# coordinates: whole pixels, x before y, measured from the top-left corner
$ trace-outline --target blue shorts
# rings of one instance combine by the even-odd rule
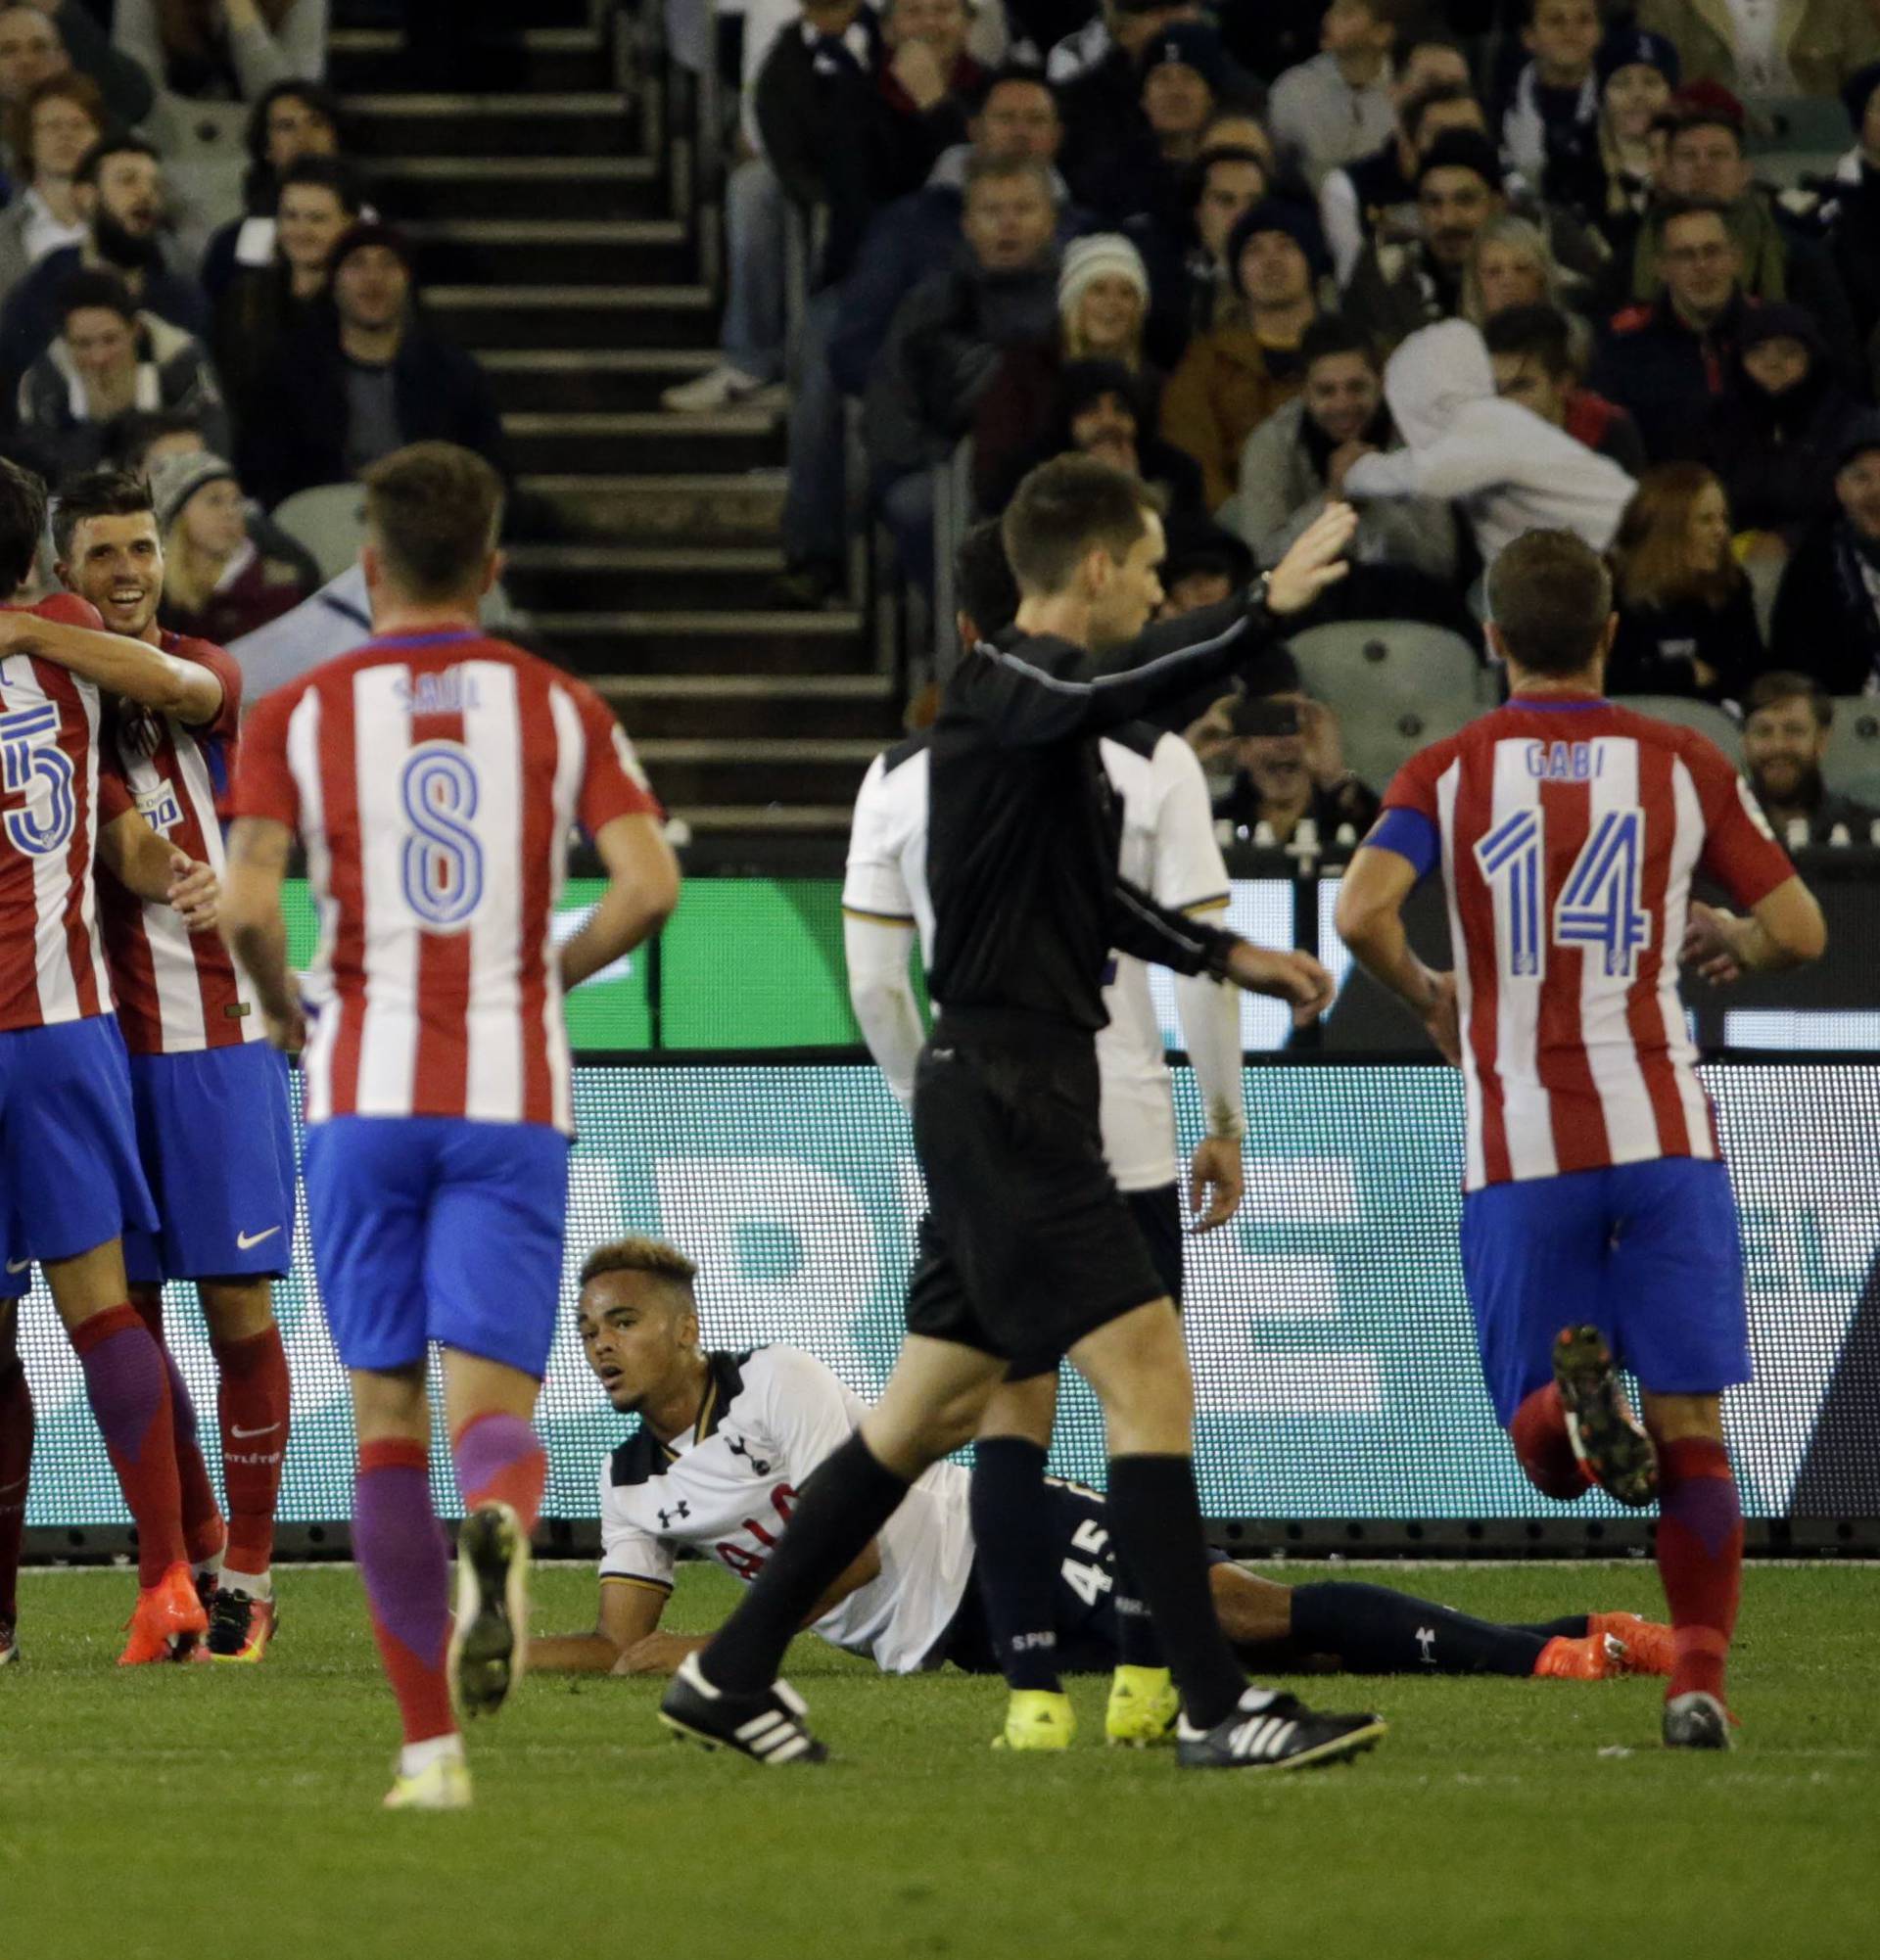
[[[342,1360],[350,1369],[392,1370],[421,1361],[431,1340],[510,1366],[539,1378],[545,1373],[558,1307],[567,1198],[569,1142],[550,1126],[454,1119],[342,1116],[309,1130],[305,1176],[314,1257],[326,1318]]]
[[[1716,1160],[1662,1159],[1492,1186],[1465,1196],[1461,1234],[1462,1257],[1486,1382],[1504,1427],[1526,1396],[1552,1379],[1552,1342],[1567,1325],[1593,1324],[1646,1390],[1666,1394],[1710,1394],[1752,1378],[1740,1232],[1726,1168]]]
[[[120,1237],[128,1226],[155,1227],[155,1211],[138,1156],[127,1059],[115,1015],[100,1015],[41,1028],[0,1031],[0,1190],[8,1219],[0,1234],[6,1241],[7,1283],[23,1293],[27,1288],[27,1261],[65,1260]]]
[[[124,1245],[127,1275],[133,1283],[283,1275],[291,1266],[296,1180],[286,1059],[264,1042],[193,1052],[129,1056],[138,1148],[161,1219],[156,1232],[127,1231]]]

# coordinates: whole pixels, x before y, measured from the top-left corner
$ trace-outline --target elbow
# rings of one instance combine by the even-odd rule
[[[1776,942],[1790,964],[1798,966],[1813,963],[1823,957],[1827,944],[1826,922],[1818,903],[1810,896],[1808,906],[1800,917],[1790,923]]]
[[[661,862],[651,867],[642,882],[639,896],[640,910],[646,936],[659,931],[678,908],[682,881],[678,863],[668,847],[662,853]]]
[[[1335,910],[1335,924],[1339,937],[1354,955],[1360,955],[1370,944],[1382,915],[1381,909],[1353,891],[1349,878],[1340,887]]]

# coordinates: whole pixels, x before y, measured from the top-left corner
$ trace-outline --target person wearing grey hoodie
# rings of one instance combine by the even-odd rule
[[[1404,448],[1361,456],[1344,473],[1344,493],[1361,506],[1369,498],[1425,497],[1458,504],[1486,565],[1519,535],[1534,527],[1570,530],[1597,551],[1608,548],[1635,486],[1628,473],[1517,403],[1497,397],[1489,355],[1479,329],[1464,320],[1447,320],[1422,329],[1405,340],[1386,365],[1385,396]]]

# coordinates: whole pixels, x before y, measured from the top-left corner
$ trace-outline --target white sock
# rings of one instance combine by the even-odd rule
[[[452,1759],[462,1760],[465,1754],[460,1734],[452,1732],[400,1748],[400,1772],[404,1777],[417,1777],[434,1763]]]
[[[207,1578],[213,1584],[220,1584],[223,1570],[224,1551],[218,1550],[212,1558],[196,1564],[193,1569],[195,1575],[198,1579]]]
[[[223,1589],[241,1592],[254,1601],[268,1602],[272,1599],[271,1573],[250,1574],[225,1566],[221,1569],[220,1582]]]

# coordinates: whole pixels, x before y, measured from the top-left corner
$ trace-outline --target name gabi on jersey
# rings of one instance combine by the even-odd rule
[[[400,678],[393,690],[400,705],[415,716],[456,714],[479,710],[482,705],[475,676],[467,674],[460,668],[452,667],[434,674],[421,674],[412,678]]]
[[[1572,742],[1556,741],[1551,743],[1535,741],[1527,746],[1527,766],[1529,775],[1538,780],[1582,782],[1594,779],[1602,773],[1604,758],[1599,743],[1581,741]]]

